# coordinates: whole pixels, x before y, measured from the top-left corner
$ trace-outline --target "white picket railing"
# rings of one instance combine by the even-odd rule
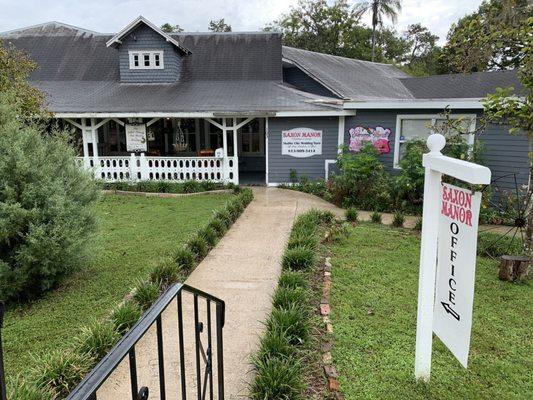
[[[81,165],[93,170],[97,179],[101,179],[107,182],[128,181],[144,181],[148,180],[163,181],[174,181],[178,182],[191,180],[221,182],[238,182],[237,161],[232,157],[227,157],[224,163],[224,158],[216,157],[148,157],[143,154],[137,156],[133,154],[129,156],[99,156],[96,160],[92,156],[87,159],[78,156],[78,161]]]

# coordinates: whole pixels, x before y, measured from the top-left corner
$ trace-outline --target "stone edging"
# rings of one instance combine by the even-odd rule
[[[169,193],[147,192],[126,191],[122,190],[103,190],[102,192],[106,195],[112,195],[135,196],[147,197],[168,198],[175,198],[192,196],[206,194],[211,194],[230,193],[234,192],[230,189],[218,189],[216,190],[207,191],[188,193]]]
[[[340,383],[338,379],[338,373],[333,362],[331,351],[332,345],[331,336],[333,333],[333,326],[329,317],[331,310],[330,306],[331,284],[331,272],[332,266],[330,257],[326,257],[324,263],[321,273],[322,283],[322,298],[320,302],[320,314],[325,327],[328,339],[321,344],[321,349],[323,366],[327,381],[327,388],[334,399],[343,400],[344,396],[340,391]]]

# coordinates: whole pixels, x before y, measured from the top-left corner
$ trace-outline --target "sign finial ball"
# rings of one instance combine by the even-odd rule
[[[426,144],[431,153],[440,153],[441,150],[445,147],[446,141],[444,136],[440,134],[431,134],[428,138]]]

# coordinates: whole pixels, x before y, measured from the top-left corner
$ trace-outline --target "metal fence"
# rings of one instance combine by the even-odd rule
[[[145,400],[150,398],[150,390],[158,393],[157,398],[163,400],[167,398],[195,399],[224,400],[223,331],[225,319],[225,305],[222,300],[187,285],[175,284],[163,293],[155,303],[69,395],[66,400],[100,400],[98,392],[122,363],[126,362],[128,366],[127,389],[132,400]],[[142,355],[136,353],[136,347],[154,325],[155,324],[157,348],[157,383],[151,387],[147,385],[146,374],[139,366]],[[164,338],[162,313],[170,308],[176,306],[177,320],[172,333],[177,340],[178,351],[167,349],[174,344]],[[2,359],[1,336],[0,338],[0,390],[2,400],[6,399]],[[180,396],[176,393],[168,396],[168,385],[171,378],[173,387],[179,388]],[[187,332],[184,323],[184,316],[190,319],[194,332]],[[170,364],[179,365],[176,371],[165,371],[165,366]],[[191,339],[193,348],[185,346],[185,339],[189,335]],[[192,304],[184,303],[184,294],[192,300]],[[187,360],[187,353],[192,353],[195,360]],[[194,366],[194,371],[187,371],[187,365]],[[191,310],[193,315],[187,314],[184,305]],[[0,306],[0,324],[4,307]],[[139,374],[144,375],[144,380],[139,378]],[[213,307],[215,322],[213,327]],[[201,335],[207,343],[205,347]]]

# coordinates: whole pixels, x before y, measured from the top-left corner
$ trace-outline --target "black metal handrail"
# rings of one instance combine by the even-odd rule
[[[166,399],[164,364],[164,351],[161,314],[175,298],[177,301],[181,387],[182,399],[187,399],[185,372],[185,362],[183,332],[183,309],[182,292],[190,292],[194,297],[194,312],[196,367],[197,395],[198,400],[204,400],[209,392],[209,398],[213,399],[213,372],[211,316],[211,302],[216,305],[216,335],[218,399],[224,400],[223,347],[222,329],[225,321],[225,303],[220,299],[187,285],[175,284],[164,292],[163,294],[141,318],[70,394],[66,400],[97,400],[97,391],[127,356],[129,357],[131,396],[132,400],[144,400],[149,398],[149,388],[145,387],[138,388],[135,346],[154,323],[156,324],[159,371],[159,378],[160,400]],[[199,322],[198,303],[199,297],[206,299],[207,311],[206,319],[208,330],[208,347],[205,351],[200,340],[200,334],[203,330],[203,322]],[[203,381],[201,374],[200,356],[205,361],[205,371]]]

